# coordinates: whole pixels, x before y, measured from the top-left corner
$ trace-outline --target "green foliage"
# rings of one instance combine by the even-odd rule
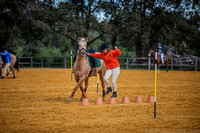
[[[36,56],[41,57],[58,57],[62,55],[60,49],[58,49],[54,47],[45,47],[41,48],[39,52]]]
[[[0,50],[5,47],[10,48],[12,52],[16,52],[17,56],[70,56],[70,50],[73,50],[73,54],[75,54],[77,50],[77,37],[89,37],[88,48],[99,52],[101,43],[105,42],[109,43],[111,50],[116,44],[122,51],[121,57],[146,56],[150,49],[154,48],[157,44],[159,42],[165,45],[173,47],[179,53],[189,50],[192,54],[199,56],[200,50],[200,35],[199,26],[200,28],[199,5],[195,2],[186,0],[184,3],[183,0],[178,1],[146,1],[148,0],[140,1],[123,1],[119,0],[101,1],[99,0],[95,1],[89,0],[88,2],[82,1],[71,1],[71,0],[58,3],[53,0],[37,0],[33,1],[29,0],[8,0],[0,2]],[[186,11],[194,11],[193,14]]]

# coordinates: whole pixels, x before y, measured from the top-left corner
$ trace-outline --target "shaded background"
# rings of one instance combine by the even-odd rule
[[[200,56],[200,21],[199,0],[146,0],[2,0],[0,3],[0,49],[7,47],[15,54],[18,56],[37,56],[41,57],[48,56],[69,56],[71,48],[75,52],[77,48],[77,38],[80,36],[89,38],[88,47],[100,52],[100,46],[102,42],[106,42],[110,44],[110,48],[113,48],[116,44],[122,51],[122,57],[141,57],[146,56],[150,49],[155,48],[158,42],[162,43],[165,49],[171,49],[176,54],[181,56],[188,55]]]

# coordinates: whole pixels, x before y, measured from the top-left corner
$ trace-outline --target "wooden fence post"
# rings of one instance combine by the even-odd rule
[[[67,61],[66,57],[64,57],[64,68],[68,67],[67,66],[67,63],[66,65]]]
[[[195,58],[195,71],[197,71],[197,58]]]
[[[171,58],[171,70],[173,70],[173,58]]]
[[[150,70],[151,66],[151,58],[149,56],[148,61],[148,70]]]
[[[31,68],[33,68],[33,57],[31,57]]]
[[[128,64],[129,66],[128,62],[128,58],[126,58],[126,69],[128,69]]]
[[[41,66],[43,69],[43,57],[41,57]]]

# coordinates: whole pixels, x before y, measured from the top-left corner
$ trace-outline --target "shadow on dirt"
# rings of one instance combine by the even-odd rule
[[[61,97],[54,97],[56,98],[52,98],[44,99],[44,101],[51,102],[59,102],[69,104],[66,100],[67,100],[67,98]],[[71,102],[80,102],[81,103],[80,99],[78,98],[73,98]]]

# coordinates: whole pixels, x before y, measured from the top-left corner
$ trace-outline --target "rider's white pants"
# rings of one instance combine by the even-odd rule
[[[162,52],[161,55],[161,60],[164,65],[164,59],[163,58],[164,54]]]
[[[117,68],[107,70],[106,74],[105,75],[104,79],[107,85],[107,87],[110,87],[110,84],[108,79],[109,79],[112,74],[112,83],[114,91],[115,93],[117,90],[117,88],[116,81],[120,73],[120,67],[115,67]]]

